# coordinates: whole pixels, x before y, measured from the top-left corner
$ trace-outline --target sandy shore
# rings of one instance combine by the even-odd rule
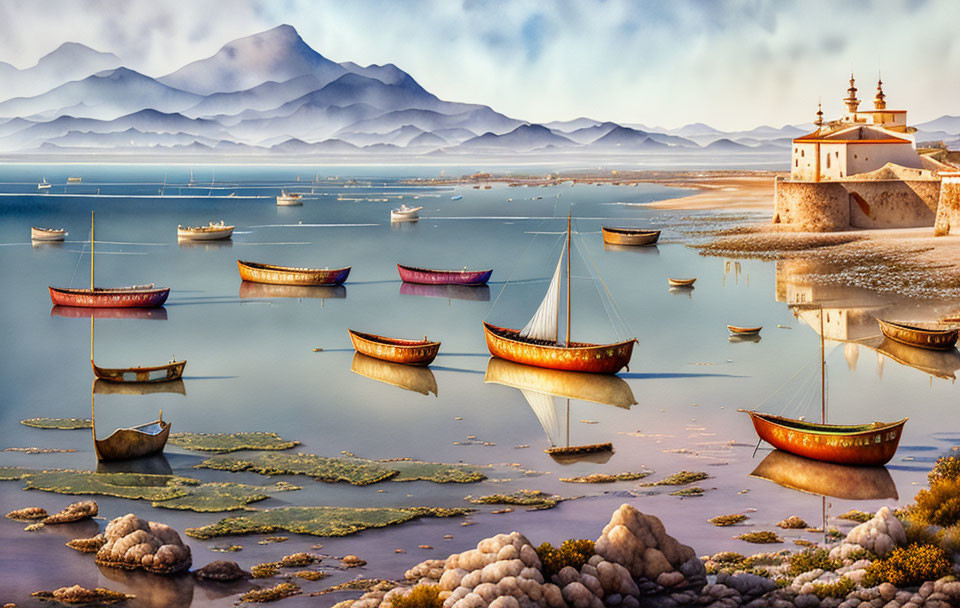
[[[702,191],[697,194],[647,203],[641,203],[637,206],[661,209],[705,210],[710,209],[752,210],[772,210],[774,197],[774,182],[776,173],[743,175],[721,175],[717,176],[696,174],[668,180],[654,180],[660,184],[671,187],[696,189]]]

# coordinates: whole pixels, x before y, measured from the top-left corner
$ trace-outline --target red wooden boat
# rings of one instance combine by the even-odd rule
[[[484,270],[439,270],[413,267],[397,264],[398,271],[402,280],[409,283],[441,285],[482,285],[487,283],[492,273],[492,269]]]
[[[356,351],[374,358],[397,363],[426,366],[434,360],[439,350],[441,343],[426,339],[420,340],[410,340],[391,338],[347,329]]]
[[[483,326],[487,345],[491,355],[518,363],[557,370],[594,373],[613,374],[628,366],[636,339],[608,344],[570,341],[571,305],[570,265],[572,216],[568,222],[566,245],[562,252],[546,295],[529,323],[521,330],[500,327],[483,321]],[[561,273],[564,256],[566,256],[566,342],[560,342],[558,325]]]
[[[350,267],[335,269],[321,269],[289,267],[249,262],[238,260],[238,269],[242,280],[258,283],[285,285],[340,285],[345,281],[351,269]]]
[[[169,295],[169,288],[156,288],[154,284],[113,288],[98,288],[94,286],[94,233],[93,212],[91,212],[91,225],[90,240],[91,250],[90,289],[61,288],[49,287],[50,296],[54,305],[65,306],[101,308],[152,308],[162,306],[165,302]]]

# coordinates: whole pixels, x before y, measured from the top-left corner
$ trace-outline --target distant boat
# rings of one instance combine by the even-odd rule
[[[659,238],[661,231],[657,230],[648,230],[621,228],[602,226],[602,235],[604,243],[615,245],[638,246],[645,246],[655,244]]]
[[[283,189],[280,196],[279,194],[276,199],[277,206],[299,206],[303,204],[303,196],[299,193],[286,193]]]
[[[419,219],[419,213],[423,208],[422,206],[414,207],[407,207],[404,203],[399,208],[391,210],[391,222],[406,221],[415,221]]]
[[[436,396],[438,392],[438,387],[436,379],[429,367],[405,365],[378,359],[356,352],[352,360],[350,370],[355,373],[379,382],[425,395],[432,394]]]
[[[178,226],[177,235],[178,239],[189,240],[221,240],[230,238],[234,230],[235,226],[228,226],[221,220],[219,223],[209,222],[208,226]]]
[[[67,179],[67,183],[80,183],[82,182],[82,178],[80,177],[68,177]]]
[[[51,188],[51,184],[46,181],[45,176],[39,184],[38,182],[37,189],[40,190],[44,190],[49,189]]]
[[[933,350],[948,350],[954,347],[958,339],[958,329],[930,329],[882,319],[877,319],[883,335],[892,340],[911,346]]]
[[[153,284],[137,286],[130,286],[115,288],[98,288],[94,286],[94,215],[91,211],[91,236],[90,240],[91,252],[90,289],[81,289],[48,287],[53,305],[67,306],[113,308],[150,308],[162,306],[168,297],[170,288],[156,288]]]
[[[482,285],[487,283],[492,273],[492,269],[480,270],[438,270],[408,266],[396,264],[402,281],[410,283],[440,285]]]
[[[755,336],[759,334],[762,329],[762,326],[748,327],[743,327],[731,325],[727,325],[728,330],[733,334],[739,336]]]
[[[257,263],[237,260],[240,277],[245,281],[282,285],[339,285],[343,283],[349,274],[351,267],[335,269],[321,269],[290,267]]]
[[[493,356],[523,364],[559,370],[596,373],[614,374],[629,364],[635,339],[609,344],[599,344],[571,341],[571,275],[570,266],[572,217],[569,217],[565,244],[546,294],[534,315],[525,327],[520,330],[499,327],[484,321],[483,326],[488,349]],[[566,342],[559,341],[559,312],[562,274],[564,257],[566,257]]]
[[[68,234],[64,229],[33,227],[32,225],[31,230],[31,239],[34,241],[63,241]]]
[[[171,362],[163,365],[146,367],[108,368],[99,367],[91,359],[91,363],[95,376],[99,379],[107,382],[124,383],[157,383],[177,380],[181,378],[186,364],[185,360]]]
[[[451,200],[460,200],[464,197],[461,195],[456,195],[451,197]]]
[[[672,287],[692,287],[697,278],[684,279],[674,278],[668,278],[668,284]]]
[[[392,338],[347,329],[357,353],[358,352],[374,358],[396,363],[425,366],[430,364],[436,356],[442,343],[428,340],[425,336],[424,340],[411,340]]]

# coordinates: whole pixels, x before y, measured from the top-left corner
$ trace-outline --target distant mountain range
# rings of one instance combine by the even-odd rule
[[[281,26],[228,43],[212,56],[194,61],[169,74],[155,78],[124,67],[119,57],[68,42],[24,70],[0,61],[0,153],[72,154],[88,152],[157,155],[179,154],[337,156],[447,156],[452,158],[523,155],[627,156],[649,154],[760,154],[787,158],[792,138],[813,129],[812,124],[758,127],[749,131],[725,132],[699,122],[673,129],[582,118],[540,124],[502,114],[485,105],[444,101],[426,90],[412,76],[393,64],[361,66],[353,62],[332,62],[306,44],[291,25]],[[960,117],[946,116],[918,126],[917,141],[943,141],[953,146],[960,144]]]

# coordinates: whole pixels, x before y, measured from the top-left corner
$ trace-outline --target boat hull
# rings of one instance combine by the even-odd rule
[[[403,340],[363,333],[348,329],[353,345],[357,352],[378,359],[400,364],[425,366],[430,364],[437,356],[441,343],[425,340]]]
[[[853,426],[821,425],[796,421],[777,416],[748,411],[759,437],[776,448],[796,455],[815,460],[839,464],[863,466],[883,466],[895,455],[906,419],[893,423]]]
[[[178,240],[210,241],[211,240],[222,240],[230,238],[234,230],[233,226],[219,229],[203,229],[199,230],[183,229],[178,229]]]
[[[182,378],[186,362],[182,360],[159,366],[122,368],[106,368],[98,367],[92,360],[91,363],[95,376],[100,380],[117,383],[158,383],[172,381]]]
[[[958,329],[938,330],[931,330],[878,319],[878,323],[884,336],[897,342],[911,346],[932,350],[949,350],[956,345],[958,337]]]
[[[240,277],[245,281],[279,285],[299,285],[303,286],[316,285],[340,285],[345,281],[350,271],[350,267],[335,269],[316,269],[287,267],[253,263],[237,260]]]
[[[676,279],[668,278],[668,284],[673,287],[691,287],[697,279]]]
[[[733,334],[739,336],[755,336],[759,334],[762,329],[762,326],[752,327],[741,327],[737,326],[727,325],[728,330]]]
[[[102,461],[135,459],[154,455],[162,452],[168,439],[171,426],[169,422],[158,420],[138,427],[117,429],[106,438],[94,440],[97,458]]]
[[[647,246],[655,244],[659,238],[661,231],[657,230],[638,230],[622,228],[617,228],[602,226],[602,230],[603,242],[612,245],[635,246]]]
[[[539,344],[524,340],[516,330],[500,327],[484,322],[483,325],[488,349],[493,356],[522,364],[557,370],[593,373],[614,374],[629,365],[635,340],[609,344],[574,343],[568,347]]]
[[[31,240],[38,241],[64,241],[65,237],[67,234],[65,230],[53,230],[34,227],[31,227]]]
[[[397,263],[399,275],[404,282],[419,284],[438,285],[482,285],[487,283],[492,274],[492,269],[484,270],[438,270],[405,266]]]
[[[102,288],[92,289],[73,289],[48,287],[53,305],[61,306],[103,308],[155,308],[163,305],[169,296],[169,288],[154,289],[128,288],[108,289]]]

